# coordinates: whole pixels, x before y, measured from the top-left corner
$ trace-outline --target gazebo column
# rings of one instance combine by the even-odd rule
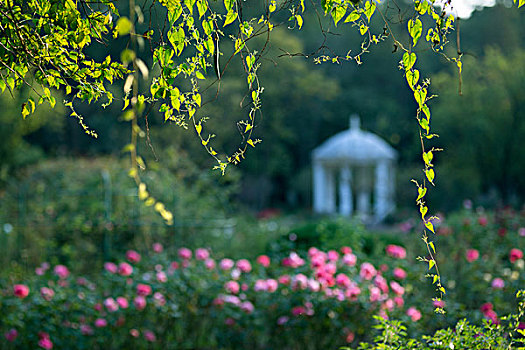
[[[324,212],[329,213],[336,213],[336,190],[335,177],[334,170],[329,168],[325,168],[325,187],[324,208]]]
[[[359,176],[360,186],[358,186],[357,201],[357,210],[360,215],[364,218],[366,218],[370,212],[370,188],[369,190],[370,184],[369,177],[370,175],[367,168],[363,167],[359,169]]]
[[[351,216],[353,208],[352,207],[351,177],[351,172],[350,167],[347,165],[342,167],[340,172],[339,195],[339,213],[344,216]]]
[[[313,168],[313,178],[314,184],[313,189],[314,211],[318,213],[322,213],[326,212],[325,206],[326,188],[325,190],[326,182],[326,172],[323,165],[318,161],[314,161]]]
[[[380,221],[386,217],[391,206],[390,199],[390,190],[392,179],[390,179],[389,163],[386,159],[378,163],[375,170],[375,195],[374,212],[376,221]]]

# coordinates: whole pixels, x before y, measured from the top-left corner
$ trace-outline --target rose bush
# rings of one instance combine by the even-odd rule
[[[405,297],[402,269],[384,269],[357,258],[349,247],[325,252],[313,247],[304,256],[292,251],[281,259],[273,259],[263,254],[252,261],[246,259],[233,260],[226,258],[218,260],[205,248],[196,249],[180,248],[173,259],[157,242],[151,250],[142,254],[136,251],[128,251],[123,261],[107,262],[100,268],[101,274],[91,279],[73,275],[65,265],[50,266],[45,262],[35,270],[35,275],[11,285],[2,285],[0,309],[3,340],[13,348],[78,349],[109,348],[189,348],[204,347],[295,348],[301,346],[320,347],[346,345],[348,340],[366,340],[375,315],[418,321],[421,315],[416,306],[410,306]],[[396,261],[403,255],[396,254]]]

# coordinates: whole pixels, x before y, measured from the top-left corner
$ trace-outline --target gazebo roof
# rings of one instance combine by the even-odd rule
[[[350,123],[350,129],[346,130],[335,135],[327,140],[313,151],[313,160],[318,161],[334,162],[343,161],[347,161],[357,163],[370,163],[382,160],[394,160],[397,156],[397,152],[386,142],[375,134],[361,130],[360,127],[359,117],[352,115]]]

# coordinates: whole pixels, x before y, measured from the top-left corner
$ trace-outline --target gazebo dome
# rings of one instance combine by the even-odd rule
[[[396,151],[386,142],[375,134],[361,130],[358,116],[351,117],[350,128],[331,137],[313,151],[313,156],[314,160],[326,162],[332,162],[350,161],[351,163],[358,164],[374,163],[380,160],[395,160],[397,157]]]

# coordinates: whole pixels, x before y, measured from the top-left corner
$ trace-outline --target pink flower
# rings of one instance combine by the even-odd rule
[[[210,255],[207,249],[203,248],[197,248],[195,252],[195,256],[197,260],[201,260],[203,261],[207,259]]]
[[[81,333],[84,335],[92,335],[94,332],[93,328],[90,326],[85,324],[81,324],[80,327]]]
[[[292,308],[292,313],[294,316],[298,316],[306,313],[306,308],[303,306],[296,306]]]
[[[109,312],[114,312],[118,310],[119,306],[117,302],[112,298],[106,298],[104,301],[104,305]]]
[[[360,277],[363,279],[367,280],[371,280],[377,273],[377,272],[373,265],[367,262],[366,262],[362,264],[360,270]]]
[[[45,272],[45,270],[40,267],[36,267],[38,268],[35,268],[35,274],[39,276],[43,275]]]
[[[487,217],[483,216],[482,216],[478,218],[478,223],[482,226],[486,226],[488,222],[488,221]]]
[[[262,266],[266,268],[270,265],[270,258],[266,255],[260,255],[259,257],[258,255],[256,262]]]
[[[338,260],[339,259],[339,255],[336,250],[332,250],[328,251],[328,260],[330,261],[334,261],[334,262]]]
[[[488,311],[493,310],[493,304],[489,302],[488,302],[481,305],[480,309],[483,314],[486,314]]]
[[[69,271],[67,267],[63,265],[58,265],[54,267],[54,272],[59,278],[64,279],[68,277],[69,275]]]
[[[103,264],[105,265],[104,266],[105,270],[113,274],[117,273],[118,272],[118,268],[117,265],[111,262],[107,262]]]
[[[118,273],[123,276],[127,276],[131,275],[133,271],[133,267],[129,264],[125,262],[123,262],[119,264],[118,269]]]
[[[524,255],[523,256],[523,252],[520,249],[514,248],[512,249],[511,249],[509,257],[511,263],[513,263],[517,260],[522,259]]]
[[[479,257],[479,251],[475,249],[468,249],[466,252],[466,258],[468,262],[472,262],[478,259]]]
[[[370,298],[370,302],[374,302],[380,300],[381,298],[381,290],[377,287],[373,286],[369,286],[370,295],[369,300]]]
[[[332,275],[336,273],[337,268],[335,264],[336,263],[330,262],[324,266],[324,270],[327,274]]]
[[[116,301],[119,307],[123,309],[127,309],[129,306],[128,300],[124,297],[121,296],[116,298]]]
[[[403,247],[396,245],[391,244],[386,247],[386,251],[387,255],[388,255],[395,258],[404,259],[406,258],[406,251]]]
[[[305,264],[305,262],[297,253],[293,252],[291,252],[289,257],[283,259],[282,262],[283,266],[288,266],[294,268],[296,268]]]
[[[41,295],[46,301],[50,301],[53,297],[55,293],[54,292],[52,289],[46,287],[42,287],[40,290]]]
[[[226,258],[225,258],[220,261],[219,265],[221,269],[227,271],[225,270],[230,270],[234,265],[235,264],[233,260]]]
[[[439,300],[437,299],[433,301],[433,303],[434,307],[439,308],[444,308],[445,306],[445,302],[443,300]]]
[[[254,305],[249,301],[244,301],[240,306],[241,310],[242,310],[249,314],[253,312],[254,308]]]
[[[210,258],[209,258],[207,259],[206,259],[204,263],[206,268],[209,270],[213,270],[214,269],[216,265],[215,260],[214,260]]]
[[[145,331],[144,332],[144,337],[147,341],[151,342],[155,342],[156,341],[156,337],[154,333],[152,331],[148,330],[147,330]]]
[[[341,287],[347,288],[350,287],[351,283],[351,282],[350,278],[346,275],[342,273],[339,273],[336,277],[336,284],[340,286]]]
[[[18,334],[17,330],[13,328],[12,328],[4,334],[7,341],[12,342],[17,338]]]
[[[267,279],[266,281],[267,287],[267,291],[271,293],[272,293],[276,291],[278,287],[278,283],[277,280],[273,279]]]
[[[279,325],[283,325],[287,323],[289,319],[289,317],[287,316],[282,316],[277,319],[277,324]]]
[[[505,287],[505,283],[503,279],[499,278],[494,278],[491,284],[493,289],[503,289]]]
[[[525,227],[520,227],[518,231],[519,236],[524,237],[525,237]]]
[[[153,296],[154,301],[157,306],[164,306],[166,303],[166,299],[165,299],[164,295],[159,292],[155,292]]]
[[[156,273],[156,277],[158,282],[163,283],[167,282],[167,276],[165,272],[164,271],[160,271]]]
[[[355,266],[357,259],[357,258],[354,254],[350,253],[343,255],[342,261],[344,262],[342,263],[348,266]]]
[[[361,291],[361,289],[354,283],[352,283],[349,288],[345,291],[345,295],[348,299],[352,301],[357,299],[357,296],[360,295]]]
[[[419,311],[414,307],[410,307],[407,311],[406,313],[412,320],[414,322],[418,321],[421,317],[421,312]]]
[[[285,285],[289,285],[291,281],[291,279],[289,275],[283,275],[278,277],[278,282],[281,284]]]
[[[225,324],[231,327],[232,326],[235,324],[235,320],[233,318],[229,317],[225,319]]]
[[[179,249],[178,252],[179,257],[184,260],[190,260],[192,257],[192,252],[190,249],[183,247]]]
[[[224,287],[228,292],[232,294],[236,294],[239,293],[240,289],[239,283],[235,281],[230,281],[226,282]]]
[[[399,279],[404,279],[408,276],[407,275],[406,271],[401,268],[397,267],[393,270],[393,272],[394,278]]]
[[[102,318],[97,318],[94,323],[96,328],[102,328],[107,326],[107,322],[106,319]]]
[[[346,334],[346,338],[345,339],[347,343],[350,343],[354,341],[355,337],[355,333],[350,331]]]
[[[140,262],[141,258],[141,257],[139,253],[133,250],[128,250],[126,253],[126,257],[130,263],[136,263]]]
[[[393,310],[395,306],[395,302],[391,299],[387,299],[383,304],[382,307],[390,311],[392,311]]]
[[[499,324],[499,321],[497,315],[495,311],[491,309],[484,313],[485,318],[489,320],[493,323],[495,324]]]
[[[383,293],[387,294],[388,292],[388,285],[386,279],[380,275],[377,275],[375,278],[374,283]]]
[[[295,289],[301,289],[303,290],[307,288],[308,282],[308,277],[303,274],[298,274],[294,276],[292,283],[292,287]]]
[[[21,284],[17,284],[13,286],[13,291],[15,296],[22,299],[28,296],[29,292],[29,288],[25,285]]]
[[[308,287],[311,291],[316,292],[320,291],[321,287],[321,286],[320,282],[314,279],[310,278],[309,280],[308,278]]]
[[[241,260],[238,260],[236,265],[241,271],[246,273],[250,272],[252,268],[250,263],[248,260],[244,259],[239,259]]]
[[[137,310],[143,310],[146,306],[147,303],[145,297],[141,295],[139,295],[135,297],[134,301],[133,301],[135,306]]]
[[[144,284],[138,284],[136,290],[137,288],[137,294],[141,296],[146,296],[150,294],[151,294],[152,290],[151,286]]]
[[[396,296],[395,298],[394,296],[394,301],[396,305],[396,306],[401,307],[404,305],[404,299],[400,296]]]
[[[41,338],[38,343],[39,346],[44,349],[49,350],[53,348],[53,344],[50,339],[51,338],[45,337],[47,338]]]
[[[153,243],[152,247],[154,252],[157,253],[161,253],[163,251],[163,247],[162,244],[157,242],[158,243]]]
[[[261,291],[265,291],[269,288],[268,287],[266,280],[264,280],[260,279],[256,281],[254,287],[254,291],[258,292]]]
[[[130,331],[130,335],[136,338],[140,335],[139,331],[136,329],[131,329]]]
[[[347,246],[344,246],[340,248],[340,250],[343,255],[350,254],[352,253],[352,249],[351,248]]]
[[[393,292],[397,295],[403,295],[404,293],[404,289],[399,283],[395,281],[391,281],[390,284],[390,286]]]

